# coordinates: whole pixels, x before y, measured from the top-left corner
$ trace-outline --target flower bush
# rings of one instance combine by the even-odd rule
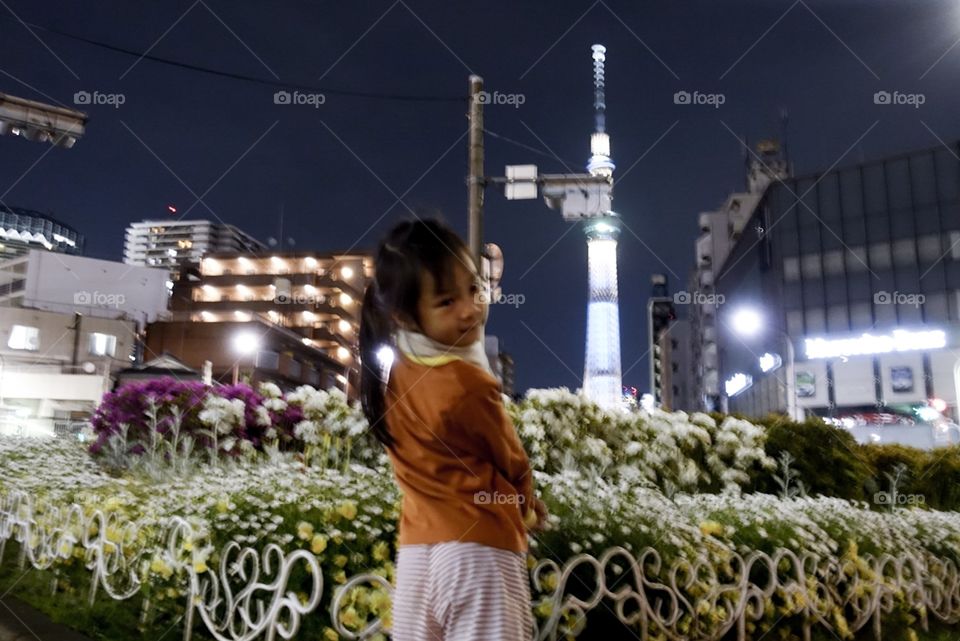
[[[670,494],[679,491],[712,491],[741,486],[750,479],[750,472],[775,468],[775,461],[764,452],[764,430],[746,421],[732,417],[725,417],[719,421],[704,413],[665,412],[658,410],[637,413],[605,410],[581,396],[564,389],[551,390],[531,390],[521,403],[508,407],[534,468],[553,474],[565,469],[592,470],[605,479],[629,484],[648,483]]]
[[[51,525],[61,514],[57,509],[75,502],[88,514],[99,509],[142,524],[146,541],[170,515],[186,518],[198,536],[187,544],[197,573],[217,568],[221,551],[230,540],[259,549],[272,542],[288,552],[307,549],[319,559],[325,587],[342,585],[353,575],[372,572],[392,581],[400,494],[382,448],[369,440],[362,414],[338,392],[300,388],[284,394],[276,386],[215,388],[167,382],[118,390],[98,409],[93,447],[62,440],[0,439],[0,496],[16,488],[35,496],[38,525]],[[791,457],[774,460],[767,429],[740,419],[699,414],[606,412],[565,390],[542,390],[508,407],[533,463],[535,483],[550,512],[548,529],[531,539],[531,557],[563,562],[575,555],[620,546],[635,553],[653,547],[664,563],[644,569],[664,583],[671,563],[682,561],[703,563],[708,573],[692,577],[684,589],[696,609],[683,614],[679,624],[695,639],[721,623],[727,614],[720,602],[697,601],[714,580],[734,581],[733,554],[772,553],[779,549],[816,554],[842,567],[866,568],[862,555],[911,555],[960,563],[960,514],[922,509],[882,509],[864,501],[791,491]],[[164,632],[183,613],[186,578],[174,570],[158,542],[136,570],[144,582],[142,613],[110,615],[115,624],[128,627],[127,635]],[[799,604],[826,602],[812,586],[806,594],[775,594],[763,604],[762,617],[747,627],[757,639],[779,626],[798,624]],[[372,617],[382,617],[389,628],[389,595],[379,588],[358,586],[346,594],[339,615],[348,629],[357,631]],[[89,575],[79,554],[56,561],[55,607],[84,609]],[[884,628],[906,639],[923,613],[909,609],[901,593],[884,616]],[[328,619],[329,589],[318,611],[302,620],[300,638],[338,639]],[[17,591],[49,610],[50,582],[42,577],[23,579]],[[549,590],[558,583],[555,575],[534,592],[535,614],[543,620],[550,615]],[[289,588],[305,600],[309,578],[300,567],[291,575]],[[841,638],[853,638],[844,632],[849,612],[830,613]],[[770,482],[769,493],[752,492],[759,478]],[[113,530],[107,537],[121,544],[123,535]],[[93,609],[111,607],[101,595]],[[592,616],[587,631],[598,629]]]

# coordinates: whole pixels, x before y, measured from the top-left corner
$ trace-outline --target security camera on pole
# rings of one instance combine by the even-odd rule
[[[622,383],[620,353],[618,293],[616,248],[620,229],[619,215],[612,210],[613,171],[615,167],[610,155],[610,141],[605,129],[605,46],[592,45],[594,89],[595,132],[591,135],[591,153],[586,174],[539,174],[536,165],[507,165],[504,177],[483,177],[482,79],[471,75],[470,126],[470,174],[469,178],[470,248],[479,258],[482,235],[482,189],[488,184],[503,185],[507,199],[535,199],[540,194],[551,209],[560,209],[565,221],[576,223],[582,221],[588,245],[589,297],[583,389],[588,397],[604,407],[619,407],[622,403]]]

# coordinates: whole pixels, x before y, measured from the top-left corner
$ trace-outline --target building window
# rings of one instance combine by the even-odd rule
[[[784,277],[785,281],[790,282],[798,280],[800,275],[799,260],[797,256],[792,256],[788,257],[785,257],[783,263]]]
[[[804,278],[811,279],[821,278],[821,257],[819,253],[805,254],[801,258],[801,267]]]
[[[843,273],[843,266],[844,258],[842,250],[831,250],[824,253],[823,260],[824,271],[826,275],[835,275]]]
[[[960,231],[950,231],[949,236],[949,244],[948,250],[951,254],[951,258],[955,260],[960,259]]]
[[[918,238],[918,244],[921,262],[926,263],[932,263],[938,261],[942,257],[941,238],[937,235],[926,235]]]
[[[13,325],[8,342],[8,347],[12,349],[34,351],[39,350],[39,328],[20,325]]]
[[[899,266],[910,266],[914,265],[916,260],[915,253],[915,241],[911,237],[910,239],[898,240],[893,243],[893,256],[895,264]]]
[[[847,248],[846,263],[848,272],[853,273],[862,272],[867,270],[867,258],[865,249],[861,246]]]
[[[803,310],[791,310],[786,313],[787,331],[788,335],[793,336],[804,336],[803,314]]]
[[[116,336],[107,334],[93,332],[89,336],[88,350],[90,355],[103,356],[107,356],[114,357],[116,349]]]
[[[889,269],[892,263],[890,243],[882,242],[880,243],[871,244],[869,249],[870,267],[877,269]]]

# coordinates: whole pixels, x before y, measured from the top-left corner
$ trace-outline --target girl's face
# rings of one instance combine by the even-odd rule
[[[430,338],[448,346],[463,347],[471,344],[480,338],[484,313],[484,304],[481,300],[480,284],[473,262],[469,257],[464,256],[457,260],[451,261],[453,268],[442,288],[428,271],[422,274],[420,298],[418,304],[418,311],[421,331]]]

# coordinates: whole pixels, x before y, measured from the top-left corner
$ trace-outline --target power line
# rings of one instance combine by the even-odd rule
[[[484,132],[488,135],[492,137],[517,146],[549,158],[553,160],[569,166],[575,166],[577,163],[560,158],[551,153],[546,152],[540,149],[512,139],[496,133],[484,128]]]
[[[457,102],[464,103],[469,99],[465,96],[399,94],[328,88],[296,83],[290,83],[210,68],[160,57],[128,49],[33,23],[22,22],[33,29],[133,57],[192,71],[284,89],[294,89],[348,97],[415,102]],[[11,17],[2,15],[0,19],[13,22]]]

